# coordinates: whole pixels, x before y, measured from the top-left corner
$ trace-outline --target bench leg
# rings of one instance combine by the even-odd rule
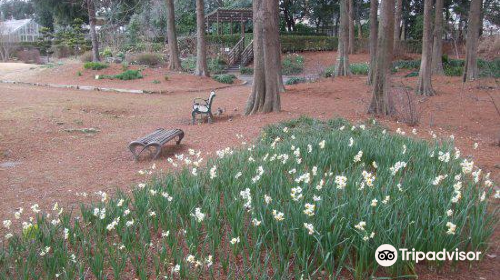
[[[210,123],[211,124],[213,120],[213,116],[210,110],[208,113],[208,123]]]
[[[196,111],[193,111],[192,114],[192,123],[194,126],[195,122],[196,116]]]
[[[183,133],[179,134],[178,139],[176,142],[177,145],[180,145],[181,142],[184,137],[184,133],[182,132]]]
[[[147,148],[142,145],[138,144],[131,144],[130,146],[129,144],[129,149],[133,155],[136,162],[137,161],[138,161],[140,154]],[[138,154],[136,151],[138,146],[142,147],[141,151]]]
[[[155,148],[155,153],[153,157],[153,159],[157,159],[161,153],[162,149],[162,146],[157,144],[151,144],[153,145],[148,145],[144,148],[146,149],[146,148],[150,149],[148,148],[153,147]]]

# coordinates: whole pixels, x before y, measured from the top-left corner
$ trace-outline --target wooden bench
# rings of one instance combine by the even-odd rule
[[[159,128],[150,134],[137,140],[130,143],[129,148],[132,153],[137,161],[140,155],[144,150],[149,149],[154,146],[155,152],[153,159],[156,159],[161,153],[163,145],[173,139],[179,137],[175,144],[179,145],[184,136],[184,132],[179,129],[166,130],[162,128]],[[138,147],[140,147],[140,151],[137,153]]]

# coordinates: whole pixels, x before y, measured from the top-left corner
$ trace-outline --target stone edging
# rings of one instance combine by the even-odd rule
[[[109,88],[92,86],[76,85],[67,85],[43,83],[36,83],[17,81],[4,80],[0,80],[0,83],[6,84],[23,85],[56,88],[71,89],[89,91],[115,92],[122,93],[145,94],[162,94],[173,93],[168,91],[161,91],[139,90],[129,89]],[[214,88],[212,90],[217,90],[232,87],[243,86],[247,84],[247,81],[243,81],[243,83],[238,85],[227,85]],[[199,92],[202,90],[187,90],[186,92]]]

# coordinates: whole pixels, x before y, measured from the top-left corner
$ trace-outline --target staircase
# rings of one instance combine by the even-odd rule
[[[253,39],[249,45],[245,47],[245,38],[241,38],[238,42],[228,54],[227,57],[228,64],[227,71],[230,72],[238,72],[240,68],[245,66],[249,64],[253,59]]]

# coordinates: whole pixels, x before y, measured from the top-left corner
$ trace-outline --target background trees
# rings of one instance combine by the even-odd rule
[[[424,0],[424,21],[422,43],[422,51],[421,62],[416,93],[423,95],[430,96],[435,94],[431,82],[431,75],[432,43],[432,31],[431,23],[432,19],[431,15],[432,7],[432,0]]]

